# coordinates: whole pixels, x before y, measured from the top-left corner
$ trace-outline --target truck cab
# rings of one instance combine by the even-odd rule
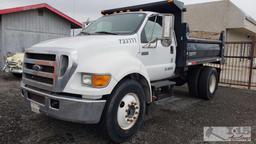
[[[188,83],[191,95],[207,99],[211,99],[214,95],[217,88],[219,69],[203,66],[207,63],[220,63],[222,59],[223,39],[212,41],[187,38],[187,25],[181,22],[182,18],[181,15],[184,10],[182,3],[177,1],[164,1],[150,4],[108,10],[101,12],[104,16],[92,23],[87,27],[77,36],[46,41],[38,44],[26,50],[23,67],[23,76],[21,85],[22,95],[31,107],[32,111],[38,113],[44,113],[52,117],[63,120],[74,122],[91,124],[102,123],[107,136],[114,142],[121,142],[125,141],[135,134],[142,124],[145,114],[147,106],[154,101],[160,99],[159,94],[165,90],[172,96],[171,89],[179,82]],[[199,91],[199,86],[204,89]]]

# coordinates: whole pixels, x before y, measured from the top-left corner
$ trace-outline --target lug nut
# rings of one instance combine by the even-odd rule
[[[128,121],[133,122],[133,118],[129,118]]]

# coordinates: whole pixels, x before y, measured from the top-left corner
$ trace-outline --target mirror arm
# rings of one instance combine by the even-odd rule
[[[151,44],[157,42],[157,41],[162,39],[157,38],[155,39],[150,41],[144,46],[142,47],[145,48],[150,48]],[[156,46],[154,47],[151,48],[156,48],[157,47],[157,43],[156,44]]]

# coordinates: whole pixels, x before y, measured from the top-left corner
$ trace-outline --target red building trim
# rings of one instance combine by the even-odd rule
[[[13,13],[25,11],[36,9],[38,9],[45,8],[58,15],[69,21],[72,25],[73,28],[82,28],[82,24],[74,19],[70,17],[56,9],[45,3],[41,3],[43,4],[38,4],[25,6],[12,8],[4,9],[0,10],[0,15],[8,14]]]

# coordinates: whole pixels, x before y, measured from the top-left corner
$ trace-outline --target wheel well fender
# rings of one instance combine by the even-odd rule
[[[146,99],[147,103],[151,103],[152,101],[152,92],[149,80],[146,77],[139,73],[132,73],[128,74],[121,79],[116,86],[117,86],[124,81],[128,79],[132,79],[136,81],[141,84],[141,85],[146,96]]]

